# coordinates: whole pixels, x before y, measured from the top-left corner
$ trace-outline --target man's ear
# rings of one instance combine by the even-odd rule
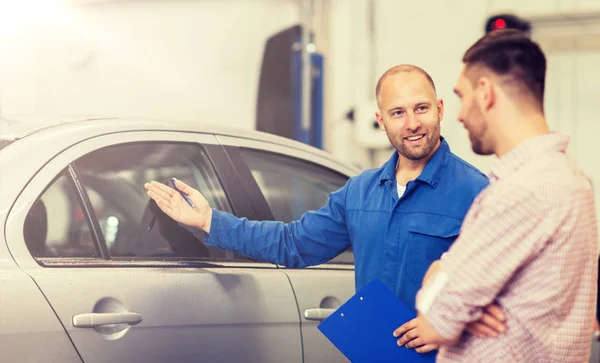
[[[494,85],[491,79],[487,77],[481,77],[478,81],[477,87],[476,94],[477,99],[480,106],[484,111],[489,111],[495,103],[497,95],[495,90]]]
[[[386,131],[385,126],[385,124],[382,117],[380,112],[378,111],[376,111],[375,115],[380,129],[385,132]]]
[[[437,109],[438,115],[440,122],[443,118],[444,112],[444,103],[443,99],[440,98],[437,102]]]

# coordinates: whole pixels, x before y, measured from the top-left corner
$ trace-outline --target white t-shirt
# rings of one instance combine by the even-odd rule
[[[406,189],[406,186],[401,184],[397,183],[397,189],[399,199],[404,193]]]
[[[406,185],[402,185],[397,182],[397,189],[398,197],[401,198],[404,193],[406,189]],[[399,160],[398,160],[396,165],[396,169],[395,169],[397,172],[399,164]]]

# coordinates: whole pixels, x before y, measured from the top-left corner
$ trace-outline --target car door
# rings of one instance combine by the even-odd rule
[[[229,145],[228,152],[234,162],[240,165],[237,169],[247,188],[257,188],[249,192],[256,197],[255,204],[268,208],[272,215],[270,219],[288,222],[299,219],[304,211],[317,209],[326,204],[329,193],[339,189],[347,182],[349,170],[340,168],[333,163],[313,154],[294,149],[245,140],[219,137],[222,143]],[[284,269],[292,284],[299,307],[305,362],[348,362],[347,358],[318,330],[317,325],[355,293],[353,254],[349,249],[326,264],[302,269]]]
[[[84,362],[234,362],[298,362],[302,361],[301,340],[296,302],[286,275],[274,265],[256,262],[203,244],[203,232],[183,227],[164,215],[145,195],[143,183],[152,180],[164,181],[173,176],[185,181],[204,193],[212,207],[251,217],[245,194],[237,188],[226,190],[224,185],[239,185],[239,181],[231,179],[235,174],[222,148],[213,135],[169,132],[130,132],[97,137],[74,145],[51,160],[34,176],[18,198],[9,216],[7,243],[17,263],[33,278],[59,318]]]

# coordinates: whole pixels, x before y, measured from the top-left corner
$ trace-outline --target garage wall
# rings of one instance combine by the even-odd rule
[[[563,13],[574,12],[596,11],[600,9],[600,2],[597,0],[531,0],[527,1],[511,0],[487,0],[490,11],[497,12],[495,11],[516,10],[524,15],[558,15]]]
[[[57,115],[171,118],[226,123],[249,129],[254,129],[257,89],[264,42],[269,35],[298,22],[298,8],[295,0],[251,0],[87,1],[73,1],[87,5],[60,8],[56,1],[39,1],[41,7],[34,11],[26,6],[0,6],[0,20],[5,20],[0,29],[0,104],[4,116],[36,114],[51,118]]]

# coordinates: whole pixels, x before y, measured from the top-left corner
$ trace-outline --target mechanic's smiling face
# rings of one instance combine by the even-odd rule
[[[415,161],[428,158],[436,151],[440,141],[440,123],[443,116],[443,101],[436,99],[435,91],[424,75],[416,71],[409,72],[399,72],[388,76],[382,83],[379,101],[380,110],[377,114],[377,119],[380,127],[386,134],[390,142],[403,158]]]

